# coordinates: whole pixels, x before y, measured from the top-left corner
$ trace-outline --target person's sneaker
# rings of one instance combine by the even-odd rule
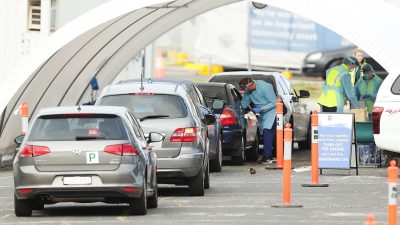
[[[266,163],[272,163],[273,162],[273,158],[272,157],[268,158],[264,156],[263,156],[261,160],[257,161],[261,164]]]
[[[262,164],[262,163],[267,161],[268,159],[264,156],[263,155],[262,159],[258,160],[258,163]]]

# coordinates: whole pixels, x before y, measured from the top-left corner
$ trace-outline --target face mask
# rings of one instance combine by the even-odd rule
[[[370,74],[364,74],[363,78],[364,80],[368,80],[372,79],[374,75],[372,73]]]

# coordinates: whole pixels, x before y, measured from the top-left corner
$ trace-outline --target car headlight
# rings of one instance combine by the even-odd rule
[[[321,52],[317,52],[317,53],[310,54],[307,58],[307,61],[317,61],[322,57],[322,53]]]

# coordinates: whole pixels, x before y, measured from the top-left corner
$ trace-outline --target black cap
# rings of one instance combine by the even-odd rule
[[[374,71],[373,67],[369,64],[364,64],[366,65],[363,65],[361,69],[362,69],[363,72]]]

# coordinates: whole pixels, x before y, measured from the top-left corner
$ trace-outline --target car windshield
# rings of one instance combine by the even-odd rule
[[[48,115],[39,117],[35,122],[29,136],[28,141],[58,141],[103,140],[128,140],[127,134],[123,125],[121,118],[115,115],[99,114],[65,114],[61,115]]]
[[[199,85],[199,88],[202,94],[206,99],[207,103],[209,106],[212,105],[212,101],[215,99],[217,99],[224,100],[227,104],[229,103],[228,98],[226,91],[226,88],[223,86],[207,86]]]
[[[160,119],[181,118],[185,118],[188,114],[186,106],[183,100],[180,96],[163,94],[135,95],[137,94],[128,94],[124,95],[116,95],[106,96],[99,100],[97,105],[120,106],[124,106],[128,108],[133,112],[135,117],[142,120],[145,119]]]

